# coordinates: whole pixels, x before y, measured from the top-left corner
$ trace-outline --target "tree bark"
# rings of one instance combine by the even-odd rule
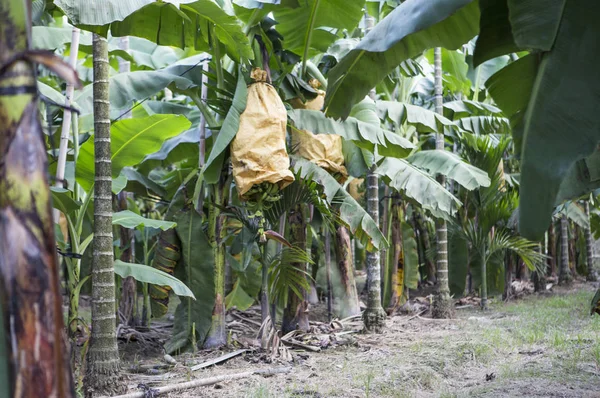
[[[283,312],[282,327],[282,334],[284,335],[294,330],[301,330],[306,332],[309,330],[308,309],[308,302],[304,299],[305,295],[305,291],[300,291],[301,298],[290,289],[288,295],[288,302]],[[304,205],[300,204],[294,209],[290,211],[288,218],[290,233],[290,244],[298,247],[304,251],[306,247],[306,220],[303,209]],[[295,263],[294,265],[299,271],[298,273],[300,277],[305,278],[304,272],[306,272],[306,263]]]
[[[30,2],[22,0],[0,0],[0,73],[0,85],[4,91],[0,94],[0,347],[0,366],[4,371],[0,376],[0,397],[74,397],[73,379],[69,364],[70,359],[63,316],[58,265],[48,177],[48,165],[37,103],[37,90],[34,64],[24,60],[14,61],[13,57],[28,50],[31,35]]]
[[[346,227],[340,226],[336,229],[335,244],[336,261],[340,277],[342,287],[341,296],[335,297],[336,307],[336,315],[342,319],[350,316],[359,315],[360,310],[356,285],[354,275],[354,269],[353,256],[350,235]]]
[[[448,278],[448,264],[447,225],[445,219],[436,220],[437,252],[437,290],[433,301],[432,316],[435,318],[451,318],[453,315],[453,308],[450,294]],[[434,48],[434,62],[435,82],[434,86],[435,92],[435,111],[439,114],[443,114],[443,100],[442,93],[443,89],[442,82],[442,67],[441,48]],[[436,149],[443,150],[445,141],[443,133],[436,135]],[[445,176],[439,175],[437,179],[439,183],[443,186],[445,185]]]
[[[367,331],[381,332],[385,324],[385,312],[382,306],[381,293],[380,253],[375,250],[367,252],[366,258],[367,268],[367,307],[363,314],[363,320]],[[376,224],[379,225],[379,209],[378,176],[374,173],[375,167],[374,165],[367,175],[367,211]]]
[[[92,331],[87,356],[86,374],[84,383],[86,397],[117,394],[126,390],[120,379],[120,364],[116,336],[114,267],[113,262],[112,204],[112,183],[109,102],[109,72],[107,40],[94,33],[93,40],[93,59],[94,81],[93,86],[95,165],[94,202],[94,228],[92,274]]]
[[[566,216],[563,215],[560,220],[561,230],[560,238],[561,240],[561,255],[559,273],[559,284],[569,284],[572,280],[572,276],[569,267],[569,250],[568,227],[568,222]]]
[[[594,266],[594,261],[593,242],[592,235],[590,227],[584,229],[585,236],[586,250],[586,256],[587,260],[586,265],[586,279],[589,281],[597,281],[598,278]],[[589,201],[585,201],[585,210],[588,221],[589,225],[590,217],[590,212]]]

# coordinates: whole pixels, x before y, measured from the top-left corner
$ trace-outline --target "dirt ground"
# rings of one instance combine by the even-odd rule
[[[337,343],[316,353],[289,347],[294,361],[275,360],[268,364],[263,353],[251,350],[222,364],[191,372],[188,365],[200,363],[240,348],[235,346],[216,352],[199,352],[176,357],[179,364],[162,374],[126,374],[131,392],[137,391],[140,383],[151,387],[260,369],[291,367],[291,372],[267,377],[256,375],[247,378],[219,383],[215,385],[171,393],[171,397],[397,397],[600,397],[600,316],[589,316],[589,304],[597,285],[578,283],[568,289],[554,287],[550,293],[532,295],[509,303],[493,302],[489,311],[483,312],[475,307],[460,308],[453,320],[432,320],[426,312],[421,315],[396,315],[387,318],[385,331],[381,334],[343,333],[330,341]],[[151,361],[141,359],[151,353],[136,351],[133,345],[125,349],[125,366],[161,364],[160,355]],[[229,318],[234,328],[248,330],[255,326],[245,321],[238,314]],[[361,327],[359,322],[345,322],[344,332]],[[231,336],[232,341],[245,339],[235,332]]]

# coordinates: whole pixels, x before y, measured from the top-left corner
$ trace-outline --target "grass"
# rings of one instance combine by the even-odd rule
[[[241,396],[261,398],[280,397],[412,397],[416,396],[447,397],[489,396],[493,397],[546,395],[581,396],[587,391],[600,391],[600,316],[590,317],[588,308],[593,292],[589,289],[545,297],[532,297],[506,304],[498,303],[485,313],[475,309],[459,312],[457,321],[426,321],[417,319],[391,327],[382,335],[363,337],[367,339],[357,347],[325,351],[312,355],[308,365],[297,365],[285,382],[278,378],[263,379]],[[485,377],[493,374],[493,380],[487,382]]]

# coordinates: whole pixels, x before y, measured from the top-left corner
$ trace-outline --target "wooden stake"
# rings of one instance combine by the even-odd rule
[[[227,375],[218,376],[181,383],[169,385],[157,388],[153,390],[154,394],[157,396],[170,392],[216,384],[216,383],[234,380],[249,377],[253,375],[264,375],[264,376],[277,374],[288,373],[291,371],[292,367],[284,367],[282,368],[271,368],[244,372]],[[113,397],[111,398],[144,398],[146,393],[146,392],[142,391]]]

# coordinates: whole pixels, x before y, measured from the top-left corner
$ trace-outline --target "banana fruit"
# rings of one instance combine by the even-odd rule
[[[266,242],[265,229],[266,220],[264,216],[264,212],[270,209],[276,201],[278,201],[281,197],[279,185],[268,182],[264,182],[257,185],[253,185],[249,191],[245,193],[244,197],[246,200],[246,207],[249,213],[249,218],[252,219],[256,218],[258,221],[258,230],[259,242],[262,243]]]

